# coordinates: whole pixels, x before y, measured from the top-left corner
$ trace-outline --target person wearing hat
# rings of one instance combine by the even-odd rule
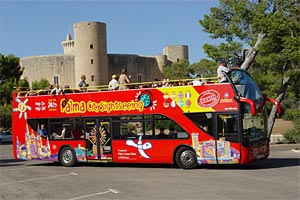
[[[115,74],[113,75],[112,76],[111,82],[110,80],[108,87],[108,90],[112,91],[113,90],[117,90],[119,86],[118,85],[117,77]]]
[[[221,83],[221,82],[225,82],[227,81],[226,78],[223,73],[225,72],[225,73],[229,72],[229,68],[227,67],[226,62],[225,60],[221,60],[220,63],[220,65],[217,70],[218,81]]]

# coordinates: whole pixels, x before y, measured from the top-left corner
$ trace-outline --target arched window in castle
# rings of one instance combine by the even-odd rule
[[[95,82],[94,81],[95,76],[93,75],[91,75],[91,82]]]
[[[93,44],[94,43],[90,44],[90,49],[93,49]]]
[[[93,59],[91,59],[91,64],[93,64]]]

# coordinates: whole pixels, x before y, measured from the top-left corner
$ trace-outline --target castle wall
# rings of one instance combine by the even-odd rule
[[[168,65],[168,60],[166,55],[155,55],[157,56],[153,56],[156,58],[159,68],[162,74],[163,71],[163,68]]]
[[[45,56],[40,56],[24,57],[20,59],[20,65],[25,68],[25,69],[21,78],[27,78],[31,86],[32,81],[39,81],[43,78],[47,79],[51,83],[49,84],[54,84],[54,76],[58,77],[58,81],[59,85],[63,87],[65,85],[70,85],[70,87],[75,87],[74,82],[75,77],[73,72],[74,72],[74,55],[47,55]]]
[[[108,62],[109,68],[108,73],[111,80],[111,75],[115,74],[119,76],[123,68],[127,68],[127,73],[128,75],[132,75],[131,80],[131,82],[137,82],[139,81],[139,77],[141,78],[140,82],[148,82],[152,81],[157,78],[157,79],[162,80],[163,76],[159,68],[157,61],[154,57],[143,57],[136,55],[131,55],[113,54],[109,54],[108,57]]]
[[[81,22],[79,23],[75,23],[73,27],[74,33],[74,39],[75,43],[74,47],[75,49],[74,53],[75,57],[75,84],[79,83],[81,75],[86,75],[87,81],[90,86],[95,86],[105,84],[108,78],[107,52],[106,29],[106,24],[98,22]]]

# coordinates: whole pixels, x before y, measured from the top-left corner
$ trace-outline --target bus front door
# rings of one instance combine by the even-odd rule
[[[215,135],[216,141],[215,148],[215,152],[218,164],[238,164],[240,161],[240,152],[241,146],[240,139],[238,133],[238,119],[237,114],[229,114],[225,113],[227,114],[217,114],[215,120],[216,124],[215,122],[216,127],[215,131],[216,137]]]
[[[86,148],[87,160],[100,160],[104,161],[111,160],[111,137],[109,129],[110,125],[110,121],[108,120],[101,120],[97,118],[93,118],[91,119],[85,119],[86,144]]]

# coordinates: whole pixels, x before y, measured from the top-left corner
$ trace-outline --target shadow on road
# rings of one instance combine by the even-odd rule
[[[248,170],[268,169],[275,168],[280,168],[296,166],[300,166],[300,158],[269,158],[269,159],[257,161],[253,163],[249,164],[241,165],[206,165],[200,166],[200,168],[211,169],[222,169],[235,170],[239,170],[243,169]]]
[[[21,162],[24,162],[24,160],[6,159],[0,159],[0,167],[6,167],[17,166],[25,164]]]
[[[198,167],[198,169],[219,170],[217,169],[226,170],[256,170],[263,169],[280,168],[296,166],[300,166],[300,158],[272,158],[265,160],[257,161],[254,163],[243,165],[202,165]],[[99,167],[99,168],[103,167],[108,168],[106,167],[135,168],[160,168],[179,169],[176,166],[168,164],[126,164],[104,163],[98,163],[92,162],[94,163],[79,163],[74,167]],[[31,166],[62,166],[56,162],[47,162],[45,163],[35,163],[28,165]]]

